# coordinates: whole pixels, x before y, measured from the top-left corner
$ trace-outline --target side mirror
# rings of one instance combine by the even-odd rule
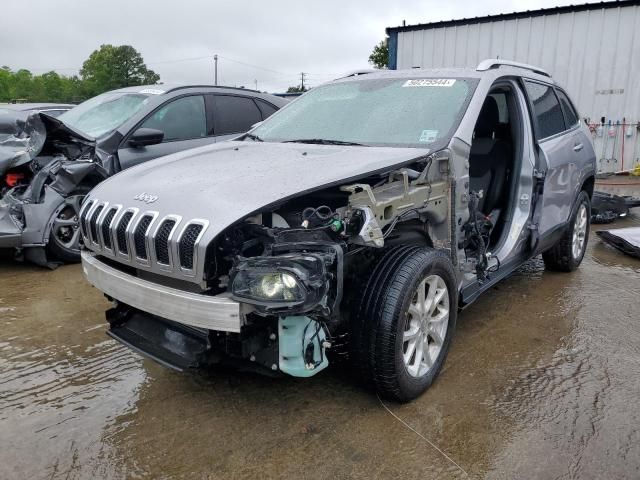
[[[141,147],[158,144],[162,142],[164,137],[164,133],[160,130],[148,128],[140,128],[134,132],[128,140],[128,144],[133,147]]]

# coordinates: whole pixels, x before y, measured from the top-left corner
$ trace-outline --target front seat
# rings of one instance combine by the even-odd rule
[[[470,189],[476,192],[482,191],[483,195],[478,204],[478,210],[486,215],[491,215],[494,225],[500,210],[507,176],[507,171],[511,161],[512,153],[511,145],[506,141],[496,137],[496,133],[500,126],[498,105],[494,97],[488,96],[484,103],[477,121],[470,153]]]

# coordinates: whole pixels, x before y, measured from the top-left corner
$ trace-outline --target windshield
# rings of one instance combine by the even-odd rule
[[[108,92],[90,99],[57,117],[66,124],[92,137],[99,137],[114,130],[129,119],[148,102],[148,95],[137,93]]]
[[[313,143],[359,144],[373,146],[433,148],[434,144],[450,139],[462,116],[475,86],[475,80],[465,79],[394,78],[390,79],[373,79],[335,83],[313,89],[285,108],[275,114],[251,132],[250,139],[276,142],[297,141]]]

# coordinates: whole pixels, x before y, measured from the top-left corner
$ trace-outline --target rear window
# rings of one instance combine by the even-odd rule
[[[273,106],[272,105],[258,99],[256,99],[256,102],[262,114],[262,116],[263,120],[267,118],[271,115],[277,111],[277,109]]]
[[[533,105],[533,111],[536,123],[537,139],[543,139],[559,133],[565,131],[565,124],[562,109],[552,87],[535,82],[525,81],[526,90]]]
[[[567,95],[561,90],[557,90],[557,94],[561,104],[564,113],[564,117],[567,128],[570,128],[578,124],[579,119],[578,115],[573,106]]]
[[[216,95],[215,99],[214,128],[215,135],[221,135],[246,132],[254,124],[262,121],[262,114],[253,100],[247,97],[224,95]]]

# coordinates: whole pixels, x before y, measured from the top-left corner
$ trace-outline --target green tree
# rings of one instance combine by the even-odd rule
[[[10,92],[14,100],[15,99],[25,99],[30,100],[33,96],[33,75],[29,70],[21,69],[13,74],[10,84],[11,85]]]
[[[387,40],[385,39],[375,46],[372,52],[369,57],[369,63],[373,65],[375,68],[384,69],[388,68],[389,53],[388,44]]]
[[[9,100],[11,96],[10,89],[11,91],[12,76],[13,74],[8,66],[2,66],[0,69],[0,102],[5,102]]]
[[[297,86],[292,86],[287,89],[287,93],[303,93],[309,90],[307,89],[309,88],[299,85]]]
[[[130,46],[126,45],[121,46],[103,45],[98,49],[94,51],[84,63],[80,73],[86,91],[90,97],[107,91],[123,87],[157,83],[160,79],[159,75],[147,68],[140,53]]]

